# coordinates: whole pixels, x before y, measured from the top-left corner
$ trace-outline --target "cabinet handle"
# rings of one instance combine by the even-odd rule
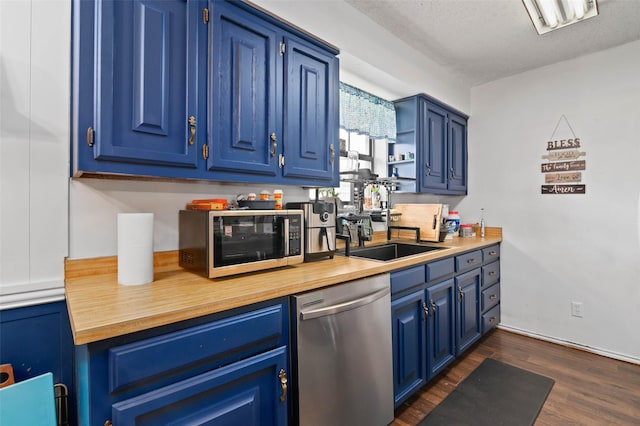
[[[476,259],[475,258],[471,258],[467,260],[467,262],[468,264],[472,264],[476,262]]]
[[[112,426],[112,422],[111,420],[107,420],[104,422],[104,426]]]
[[[88,127],[87,129],[86,136],[86,142],[89,147],[93,147],[94,143],[94,131],[92,127]]]
[[[194,143],[196,131],[196,120],[194,116],[189,116],[188,121],[190,132],[190,136],[188,141],[189,145],[193,145]]]
[[[329,146],[330,155],[330,164],[333,165],[335,158],[335,150],[334,145],[332,142]]]
[[[458,287],[459,301],[462,301],[464,297],[464,293],[461,287]]]
[[[423,311],[425,315],[426,316],[422,319],[425,320],[429,315],[429,311],[427,306],[425,302],[423,300],[422,305]]]
[[[271,152],[271,157],[275,157],[277,149],[277,137],[275,133],[276,132],[272,133],[271,133],[270,137],[272,145]]]
[[[494,324],[496,321],[496,317],[491,317],[493,318],[490,318],[489,322],[492,324]]]
[[[494,294],[490,296],[490,300],[495,300],[497,299],[497,295]]]
[[[435,316],[436,311],[437,307],[433,301],[434,300],[430,300],[431,312],[431,316]]]
[[[279,157],[279,167],[282,169],[284,166],[285,162],[285,158],[283,154],[280,154]]]
[[[450,169],[450,177],[453,178],[454,176],[454,169],[452,166]]]
[[[426,166],[426,175],[429,176],[430,174],[430,164],[428,161],[425,166]]]
[[[280,380],[281,390],[282,388],[282,393],[280,397],[280,402],[285,402],[286,400],[287,386],[287,380],[286,373],[284,369],[281,369],[278,376]]]
[[[490,251],[489,254],[490,256],[494,256],[498,253],[495,251]]]
[[[491,276],[495,276],[496,274],[496,272],[494,271],[490,271],[488,275]]]

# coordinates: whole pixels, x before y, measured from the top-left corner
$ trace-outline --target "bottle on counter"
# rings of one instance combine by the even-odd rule
[[[460,217],[458,213],[458,211],[449,211],[446,224],[448,230],[448,234],[453,235],[457,234],[459,230],[460,224]]]
[[[366,210],[371,210],[372,208],[372,194],[371,185],[366,185],[364,191],[364,202],[363,209]]]
[[[283,190],[281,189],[276,189],[273,191],[273,195],[275,202],[275,209],[278,210],[282,210],[283,206]]]

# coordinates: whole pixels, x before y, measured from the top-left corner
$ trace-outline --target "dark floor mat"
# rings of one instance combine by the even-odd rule
[[[457,425],[510,425],[533,425],[554,383],[554,380],[493,359],[488,358],[479,366],[443,401],[421,422],[418,426]]]

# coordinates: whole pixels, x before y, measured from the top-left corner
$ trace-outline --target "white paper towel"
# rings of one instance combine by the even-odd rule
[[[119,213],[117,216],[117,255],[118,265],[117,269],[118,277],[118,283],[125,285],[135,285],[149,283],[153,281],[153,227],[154,217],[153,213]]]

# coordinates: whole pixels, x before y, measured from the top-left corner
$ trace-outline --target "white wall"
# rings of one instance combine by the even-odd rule
[[[479,218],[480,208],[484,207],[487,224],[503,226],[504,232],[502,251],[502,324],[549,338],[574,343],[617,357],[640,361],[640,340],[637,336],[640,322],[640,169],[640,107],[640,41],[490,83],[472,89],[472,107],[469,128],[469,195],[459,205],[463,218],[473,222]],[[540,169],[546,145],[563,113],[567,118],[573,131],[580,138],[587,165],[583,173],[586,195],[540,195],[540,185],[545,181]],[[569,315],[571,301],[583,302],[584,316],[580,318]],[[554,139],[571,137],[572,131],[561,123]]]
[[[66,1],[52,1],[2,0],[0,4],[0,309],[64,299],[64,257],[67,251],[67,188],[69,141],[69,77],[70,3]]]

